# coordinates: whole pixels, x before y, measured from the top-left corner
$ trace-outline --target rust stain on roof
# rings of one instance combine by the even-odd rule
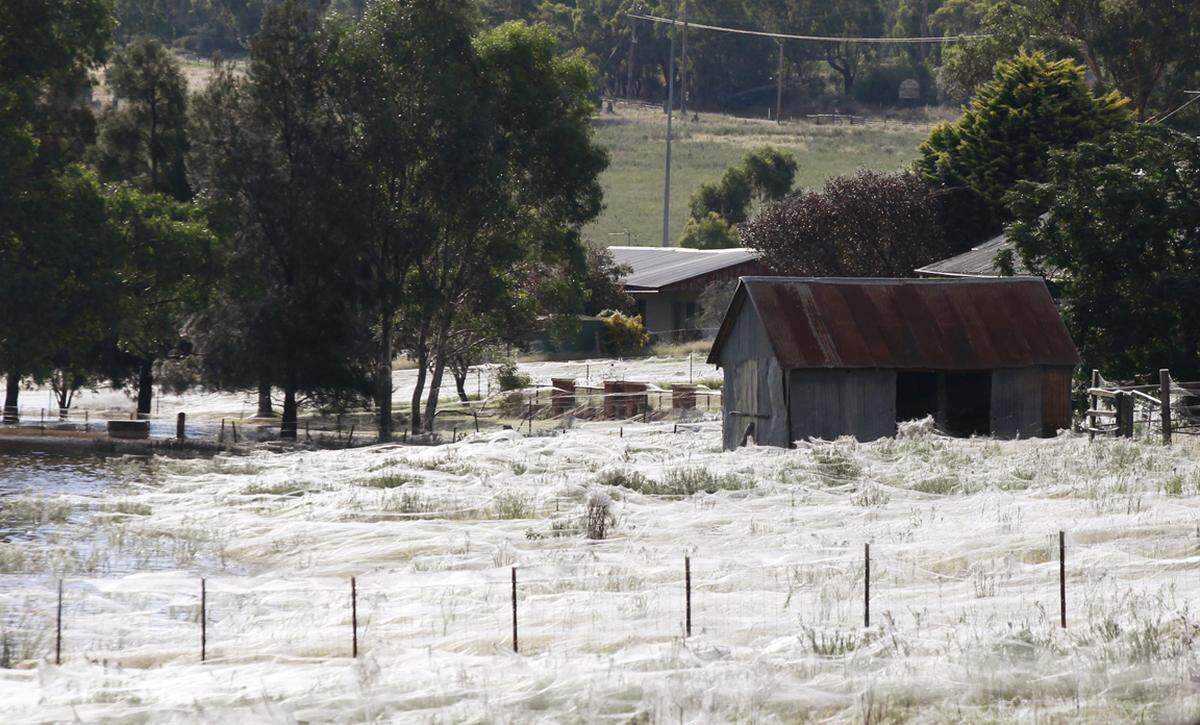
[[[734,298],[745,296],[761,319],[775,354],[783,368],[881,368],[919,370],[979,370],[1040,365],[1075,366],[1081,361],[1043,280],[1029,276],[995,279],[876,279],[743,277]],[[727,318],[713,345],[708,361],[719,364],[719,353],[731,320]],[[740,310],[743,304],[733,304],[730,311]]]

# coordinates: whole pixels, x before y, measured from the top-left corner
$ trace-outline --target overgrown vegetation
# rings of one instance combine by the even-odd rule
[[[641,316],[637,315],[629,316],[614,310],[606,310],[600,314],[604,322],[603,333],[603,346],[608,353],[619,357],[636,355],[642,353],[650,343],[650,337],[646,330]]]
[[[684,497],[701,492],[713,494],[719,491],[734,491],[752,488],[754,483],[733,473],[717,473],[705,468],[679,468],[669,470],[661,481],[653,480],[636,471],[621,469],[613,469],[602,472],[596,481],[598,485],[626,488],[646,495]]]

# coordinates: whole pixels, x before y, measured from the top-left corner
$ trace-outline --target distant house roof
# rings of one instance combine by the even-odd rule
[[[1076,366],[1081,360],[1042,278],[1016,277],[993,279],[877,279],[748,277],[741,280],[712,347],[708,362],[718,364],[723,346],[743,305],[752,304],[762,322],[774,353],[782,368],[869,368],[952,371],[1024,367],[1039,365]]]
[[[692,279],[709,275],[740,265],[757,264],[759,253],[750,249],[738,248],[711,250],[665,247],[610,246],[608,250],[617,264],[630,267],[632,271],[622,279],[625,290],[632,292],[651,292]],[[744,273],[752,273],[760,271],[747,269]]]
[[[1000,277],[1004,276],[996,263],[996,257],[1001,251],[1014,248],[1005,235],[1001,234],[979,245],[964,253],[918,268],[915,272],[922,275],[952,277]],[[1014,256],[1014,273],[1019,274],[1028,274],[1028,270],[1023,267],[1019,256]]]

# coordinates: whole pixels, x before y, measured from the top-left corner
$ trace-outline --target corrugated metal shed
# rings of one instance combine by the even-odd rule
[[[699,250],[686,248],[613,246],[607,248],[617,264],[630,267],[633,271],[621,280],[627,291],[652,291],[738,265],[757,261],[759,254],[752,250],[741,248],[717,250]]]
[[[999,235],[979,245],[964,253],[918,268],[915,272],[921,275],[955,277],[1004,277],[996,263],[996,257],[1001,251],[1013,248],[1005,236]],[[1014,259],[1014,271],[1020,275],[1029,273],[1022,264],[1020,259],[1018,255]]]
[[[904,370],[964,371],[1035,366],[1075,366],[1081,361],[1042,278],[1027,277],[991,279],[873,279],[743,277],[709,355],[709,363],[718,364],[731,322],[745,303],[752,303],[767,332],[772,349],[782,368],[886,368]]]

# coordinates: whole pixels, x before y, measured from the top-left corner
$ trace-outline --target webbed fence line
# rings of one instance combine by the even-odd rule
[[[918,633],[998,618],[1053,629],[1088,628],[1099,611],[1124,611],[1140,597],[1179,603],[1182,612],[1197,592],[1200,550],[1165,562],[1148,562],[1131,537],[1136,529],[1087,544],[1097,531],[1080,531],[1078,544],[1065,532],[1014,535],[981,551],[941,551],[927,544],[845,542],[808,549],[800,559],[754,564],[687,551],[675,561],[636,565],[612,563],[529,564],[498,562],[497,568],[309,577],[171,576],[168,581],[74,577],[55,579],[44,590],[0,591],[0,667],[37,663],[174,661],[227,662],[276,657],[329,660],[393,646],[472,651],[512,649],[524,654],[570,649],[599,650],[611,641],[661,643],[703,636],[709,643],[754,646],[778,637],[808,638],[813,649],[834,651],[890,631]],[[1182,532],[1194,529],[1194,521],[1171,523]]]

